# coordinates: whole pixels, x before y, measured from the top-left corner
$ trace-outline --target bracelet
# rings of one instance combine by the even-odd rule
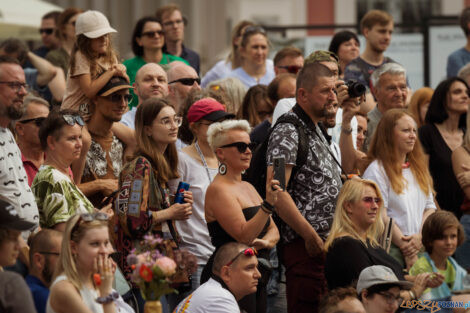
[[[409,295],[410,293],[411,300],[416,300],[416,296],[412,290],[409,290]]]
[[[261,206],[261,210],[265,213],[269,215],[270,215],[273,213],[270,211],[262,205]]]
[[[263,207],[269,211],[269,213],[273,213],[273,212],[275,209],[276,208],[265,200],[263,200],[262,205],[262,209]]]
[[[119,298],[119,294],[117,291],[113,290],[110,294],[105,297],[97,297],[95,301],[100,304],[107,304],[116,300]]]
[[[350,127],[347,129],[343,127],[341,127],[341,131],[345,134],[351,134],[352,132],[352,127]]]

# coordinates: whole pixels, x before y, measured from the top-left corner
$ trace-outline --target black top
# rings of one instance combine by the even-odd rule
[[[251,131],[250,135],[250,139],[252,143],[260,144],[264,142],[269,134],[269,132],[271,128],[271,124],[268,119],[263,121],[263,122],[258,125]]]
[[[368,241],[366,247],[361,241],[348,236],[335,239],[327,252],[325,266],[325,275],[327,280],[328,286],[330,290],[340,287],[355,286],[359,277],[361,271],[365,268],[374,265],[383,265],[391,268],[400,280],[404,280],[404,276],[403,271],[399,263],[384,250],[380,247],[372,247]]]
[[[182,45],[182,51],[180,57],[184,59],[188,62],[190,66],[194,68],[198,75],[200,74],[200,58],[198,54],[194,51],[188,48],[184,45]],[[164,53],[168,53],[166,45],[162,48]]]
[[[436,192],[436,199],[440,207],[445,210],[452,212],[459,218],[461,215],[460,208],[463,202],[464,194],[456,178],[453,170],[451,156],[452,156],[452,152],[441,135],[435,124],[426,124],[419,129],[419,138],[424,150],[429,156],[429,168],[434,184],[434,188]]]
[[[220,248],[224,244],[230,242],[236,242],[236,240],[227,233],[216,220],[211,222],[207,223],[207,225],[211,239],[212,244],[216,249]],[[247,221],[254,217],[258,211],[261,207],[261,205],[249,207],[242,210],[244,216]],[[269,219],[258,237],[258,238],[262,238],[266,233],[268,227],[270,223],[270,219]]]

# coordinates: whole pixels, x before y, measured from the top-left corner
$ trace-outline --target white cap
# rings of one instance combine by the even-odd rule
[[[111,28],[108,20],[105,15],[98,11],[90,10],[79,15],[76,21],[75,27],[75,31],[77,36],[82,34],[89,38],[98,38],[109,33],[117,32],[115,29]]]

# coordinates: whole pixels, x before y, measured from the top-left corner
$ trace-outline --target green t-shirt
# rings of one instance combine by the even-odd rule
[[[42,165],[39,170],[32,184],[31,188],[35,197],[38,206],[40,218],[40,226],[44,228],[50,228],[59,223],[66,222],[72,216],[76,214],[89,213],[93,213],[95,209],[93,205],[80,190],[70,179],[69,177],[53,167],[48,165]]]
[[[123,64],[126,68],[127,75],[129,76],[131,86],[135,81],[135,77],[137,72],[141,67],[147,63],[142,57],[138,56],[130,59],[124,60]],[[165,65],[170,63],[174,61],[180,61],[186,63],[188,66],[189,64],[187,61],[179,57],[169,54],[163,53],[162,60],[158,63],[161,65]],[[131,93],[133,97],[129,104],[129,108],[136,107],[138,104],[138,99],[133,90],[134,89],[130,89],[130,93]],[[167,69],[164,67],[165,71]]]
[[[415,263],[410,270],[410,275],[414,276],[423,273],[433,273],[432,267],[426,258],[427,257],[421,256]],[[449,259],[447,259],[446,266],[445,270],[438,269],[439,273],[443,275],[445,278],[444,282],[448,285],[449,289],[452,290],[454,283],[456,275],[456,270],[452,264]],[[427,288],[423,294],[426,293],[431,292],[431,288]]]

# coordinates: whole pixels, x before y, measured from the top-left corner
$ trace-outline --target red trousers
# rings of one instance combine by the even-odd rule
[[[304,240],[300,237],[292,242],[283,245],[282,252],[282,261],[286,269],[286,285],[288,313],[317,313],[320,300],[327,292],[327,286],[324,271],[325,256],[322,254],[311,258],[307,253]]]

